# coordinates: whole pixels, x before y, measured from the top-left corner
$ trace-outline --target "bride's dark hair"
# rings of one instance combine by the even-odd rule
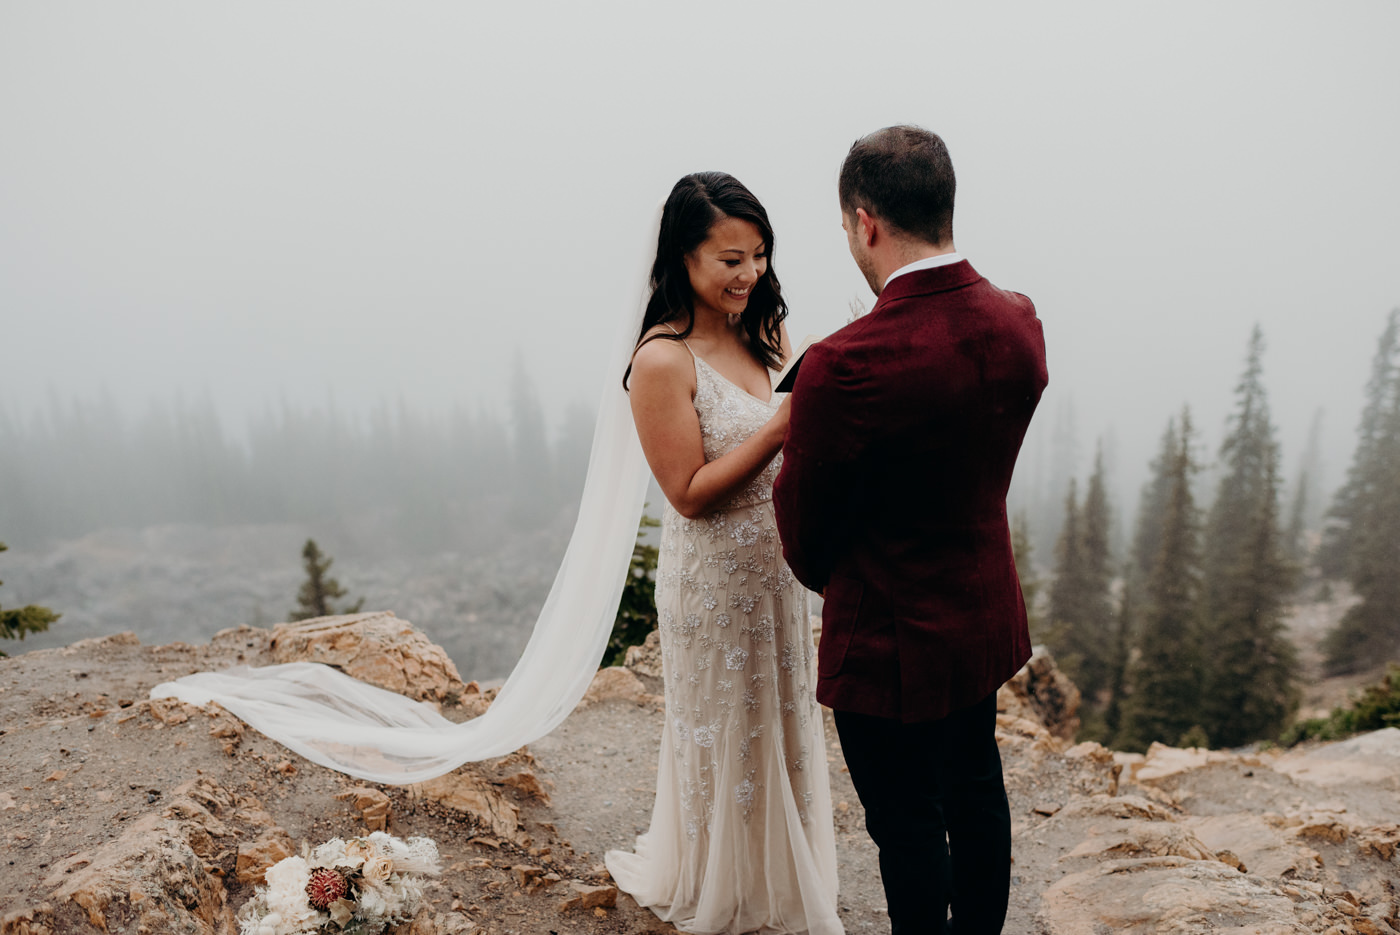
[[[674,186],[663,208],[656,255],[650,277],[652,291],[637,340],[637,348],[654,339],[682,340],[692,332],[694,323],[694,297],[684,259],[706,240],[713,225],[726,216],[751,222],[760,232],[768,260],[767,271],[752,288],[741,322],[749,342],[749,349],[764,366],[776,370],[782,359],[780,325],[788,313],[773,266],[774,235],[764,206],[740,181],[725,172],[702,172],[684,176]],[[647,332],[659,324],[677,322],[678,334],[664,332],[647,337]],[[622,380],[626,390],[632,369],[630,363]]]

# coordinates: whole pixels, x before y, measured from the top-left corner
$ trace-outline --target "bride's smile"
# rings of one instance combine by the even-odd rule
[[[692,286],[696,311],[727,315],[741,314],[747,306],[753,287],[767,273],[767,252],[761,232],[751,221],[726,216],[714,224],[707,239],[684,259]]]

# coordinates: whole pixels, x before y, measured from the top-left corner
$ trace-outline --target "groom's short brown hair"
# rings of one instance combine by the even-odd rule
[[[951,244],[956,183],[953,167],[945,144],[938,135],[919,126],[889,126],[855,141],[844,161],[839,178],[839,197],[843,213],[851,215],[860,207],[911,237],[936,245]]]

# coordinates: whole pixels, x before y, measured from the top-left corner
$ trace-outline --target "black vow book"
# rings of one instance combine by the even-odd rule
[[[807,351],[812,345],[822,340],[822,336],[808,335],[794,352],[788,361],[780,372],[774,391],[780,393],[790,393],[796,381],[798,370]]]

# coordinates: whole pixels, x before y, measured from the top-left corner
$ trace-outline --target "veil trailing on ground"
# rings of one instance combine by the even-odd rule
[[[546,734],[566,718],[586,692],[608,640],[630,564],[649,477],[621,380],[635,345],[649,292],[650,262],[657,243],[661,212],[659,206],[649,231],[643,271],[637,282],[640,300],[621,324],[603,375],[604,384],[578,518],[567,550],[524,653],[488,710],[478,718],[458,725],[441,716],[432,706],[364,683],[320,663],[299,663],[199,673],[153,687],[151,698],[173,697],[199,706],[215,701],[259,731],[313,762],[369,781],[403,785],[439,776],[466,762],[504,755]]]

